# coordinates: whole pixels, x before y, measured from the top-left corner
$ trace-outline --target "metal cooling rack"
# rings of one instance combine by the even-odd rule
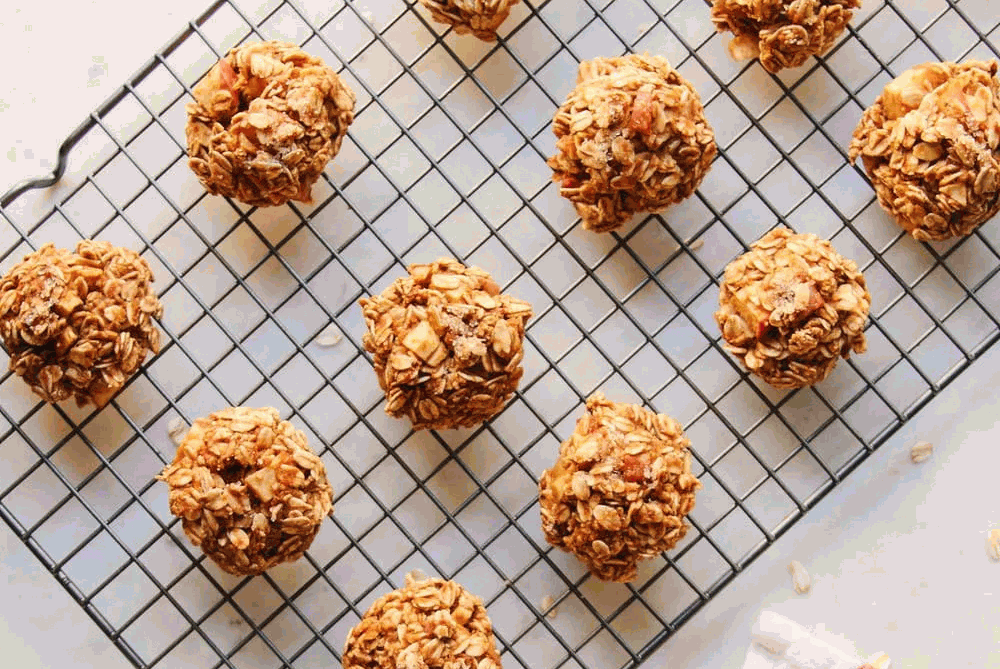
[[[987,1],[866,1],[846,37],[823,59],[773,77],[754,63],[731,63],[702,0],[526,0],[515,8],[495,46],[445,31],[410,0],[251,3],[221,0],[179,34],[64,142],[54,177],[25,183],[3,197],[0,270],[48,240],[68,247],[81,237],[99,237],[140,250],[153,268],[165,307],[163,349],[102,412],[39,403],[16,376],[0,380],[0,515],[136,667],[335,666],[348,630],[372,602],[414,568],[456,579],[486,599],[508,669],[637,665],[1000,335],[1000,225],[996,219],[959,243],[917,244],[885,217],[860,171],[847,165],[845,147],[862,110],[892,76],[919,61],[997,56],[1000,29]],[[383,414],[380,392],[362,349],[359,297],[379,291],[414,262],[446,254],[483,267],[535,308],[521,389],[502,415],[477,430],[417,434]],[[550,117],[573,84],[579,59],[646,50],[666,55],[699,89],[722,151],[695,198],[607,236],[583,232],[543,162],[553,151]],[[359,96],[357,121],[315,194],[316,204],[257,210],[204,194],[184,161],[184,107],[192,86],[231,45],[258,37],[291,39],[338,68]],[[173,455],[167,425],[237,404],[277,406],[318,445],[336,491],[335,512],[305,559],[249,580],[228,576],[194,550],[167,509],[166,487],[152,478]],[[589,579],[575,558],[549,548],[540,533],[535,482],[571,429],[585,397],[598,387],[617,400],[641,402],[681,419],[693,443],[702,489],[685,542],[644,567],[628,587]],[[779,221],[825,237],[863,267],[874,297],[868,353],[840,364],[831,378],[814,388],[780,393],[747,377],[721,348],[712,315],[723,265]],[[331,326],[344,337],[330,347]]]

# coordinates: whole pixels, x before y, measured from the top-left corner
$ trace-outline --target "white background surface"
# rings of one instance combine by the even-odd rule
[[[749,628],[760,609],[769,606],[803,624],[821,624],[856,641],[863,654],[886,650],[899,667],[955,666],[1000,667],[1000,565],[988,562],[983,548],[986,529],[1000,526],[1000,498],[997,487],[1000,400],[981,390],[1000,386],[1000,352],[993,351],[960,378],[690,622],[647,665],[651,667],[740,667],[749,641]],[[102,0],[60,4],[18,2],[0,16],[0,55],[7,64],[0,99],[0,191],[24,177],[47,171],[63,137],[205,4],[204,0],[175,0],[167,5]],[[65,665],[111,669],[129,665],[4,525],[0,529],[0,644],[7,664],[25,669]],[[813,592],[806,597],[795,595],[785,568],[790,558],[802,561],[814,576]],[[916,440],[930,440],[937,446],[933,458],[919,467],[908,462],[908,446]]]

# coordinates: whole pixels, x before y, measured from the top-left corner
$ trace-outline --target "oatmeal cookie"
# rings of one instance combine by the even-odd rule
[[[390,592],[375,601],[355,628],[351,630],[346,641],[342,661],[343,669],[500,669],[501,664],[491,623],[481,599],[473,595],[456,582],[439,579],[416,580],[407,574],[404,587]]]
[[[561,195],[572,201],[586,228],[597,232],[611,231],[627,223],[635,213],[659,211],[690,196],[701,183],[718,150],[697,92],[662,56],[628,55],[614,58],[597,58],[580,64],[576,86],[556,113],[553,122],[557,154],[548,160]]]
[[[659,554],[674,547],[685,535],[688,529],[684,519],[695,505],[695,492],[702,486],[690,469],[690,443],[675,420],[640,406],[611,402],[598,392],[587,398],[585,415],[580,418],[570,438],[563,442],[555,465],[543,473],[539,483],[539,497],[543,531],[548,542],[554,546],[573,553],[600,579],[625,583],[635,578],[639,561]]]
[[[188,119],[186,129],[189,164],[208,192],[234,198],[253,206],[275,206],[294,200],[311,203],[311,189],[329,161],[338,153],[354,114],[355,96],[332,69],[294,44],[271,41],[241,45],[231,50],[193,89],[195,101],[187,106]]]
[[[532,316],[531,304],[502,293],[488,273],[476,267],[467,267],[452,259],[441,259],[433,263],[410,265],[408,276],[397,279],[382,294],[359,300],[367,328],[362,345],[372,354],[375,371],[386,398],[386,412],[395,417],[409,416],[414,429],[473,427],[500,413],[521,379],[525,322]]]
[[[421,4],[428,10],[435,21],[452,26],[458,34],[472,34],[482,40],[492,42],[497,40],[497,30],[510,14],[511,10],[521,0],[421,0]]]
[[[840,357],[847,358],[851,352],[862,353],[866,350],[865,328],[871,301],[865,279],[854,263],[837,253],[829,242],[811,234],[796,234],[786,228],[776,228],[754,243],[749,251],[727,265],[720,288],[720,309],[714,314],[728,351],[741,360],[749,370],[777,388],[798,388],[820,382],[830,374]]]
[[[811,55],[822,55],[831,48],[843,32],[860,4],[860,0],[711,0],[712,20],[719,32],[731,32],[734,36],[728,46],[729,53],[736,60],[759,58],[761,65],[769,72],[776,73],[785,68],[800,67]]]
[[[297,560],[308,549],[318,532],[325,517],[332,513],[332,492],[323,463],[308,446],[305,435],[271,408],[230,407],[196,420],[178,448],[174,460],[158,478],[168,483],[170,512],[182,519],[185,535],[225,571],[238,575],[256,575],[282,562]]]
[[[85,240],[78,243],[74,252],[47,244],[18,263],[0,280],[0,335],[10,355],[10,369],[23,378],[35,393],[48,402],[58,402],[73,396],[78,405],[104,406],[142,364],[149,353],[158,353],[160,349],[159,334],[154,319],[161,317],[164,309],[152,288],[153,276],[146,261],[133,251],[102,241]]]
[[[911,68],[889,83],[873,105],[866,110],[854,133],[849,152],[852,163],[860,157],[882,207],[914,238],[921,241],[941,240],[967,235],[1000,211],[1000,81],[997,73],[999,64],[995,61],[928,63]]]

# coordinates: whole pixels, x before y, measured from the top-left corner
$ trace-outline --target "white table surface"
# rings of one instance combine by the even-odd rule
[[[1000,385],[1000,351],[994,349],[966,372],[697,615],[646,664],[651,667],[741,667],[752,623],[759,611],[768,606],[806,625],[823,624],[855,641],[862,652],[888,651],[897,667],[1000,667],[1000,564],[988,562],[984,548],[985,532],[1000,525],[1000,495],[996,494],[1000,464],[999,398],[989,392]],[[166,5],[105,0],[52,4],[18,0],[0,15],[0,55],[7,64],[0,104],[0,192],[27,175],[46,172],[63,137],[189,19],[202,10],[206,0],[174,0]],[[0,529],[0,642],[5,665],[28,669],[66,665],[112,669],[130,665],[4,525]],[[795,595],[785,565],[793,558],[804,563],[815,579],[809,596]],[[909,461],[909,444],[924,439],[935,443],[934,457],[918,467]]]

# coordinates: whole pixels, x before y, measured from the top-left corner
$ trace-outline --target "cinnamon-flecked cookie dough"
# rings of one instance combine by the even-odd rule
[[[511,10],[521,0],[421,0],[421,4],[428,10],[434,20],[451,26],[459,34],[472,34],[482,40],[490,42],[497,40],[497,30],[510,14]]]
[[[254,206],[280,205],[292,200],[311,202],[311,189],[328,163],[339,151],[353,117],[355,96],[333,69],[293,44],[275,41],[242,45],[231,50],[193,89],[195,101],[187,106],[188,119],[186,129],[189,164],[208,192],[233,198]]]
[[[967,235],[1000,211],[1000,82],[997,60],[960,63],[927,63],[911,68],[889,83],[871,107],[866,110],[854,133],[848,154],[852,162],[860,157],[881,205],[908,232],[919,241],[941,240]]]
[[[343,669],[500,669],[501,664],[491,623],[481,599],[473,595],[456,582],[437,579],[415,580],[407,574],[404,587],[390,592],[375,601],[361,620],[348,634],[342,659]]]
[[[160,351],[159,332],[153,319],[162,316],[163,308],[151,286],[154,279],[146,261],[133,251],[102,241],[85,240],[78,243],[74,252],[47,244],[25,257],[0,280],[0,335],[10,355],[10,369],[23,378],[35,393],[48,402],[58,402],[73,396],[79,406],[92,404],[98,407],[105,405],[139,367],[150,352]]]
[[[611,231],[627,223],[635,213],[659,211],[690,196],[701,183],[718,150],[696,89],[660,56],[632,55],[610,58],[598,58],[580,63],[576,86],[556,113],[553,122],[557,153],[547,161],[562,195],[572,201],[586,229],[598,232]]]
[[[441,259],[429,264],[415,264],[408,267],[409,275],[396,280],[380,295],[360,299],[367,330],[363,336],[363,345],[372,356],[375,372],[386,395],[386,412],[395,417],[409,416],[414,429],[473,427],[489,419],[501,411],[523,375],[523,344],[525,324],[532,314],[531,304],[502,293],[488,273],[476,267],[467,267],[452,259]]]
[[[579,419],[573,433],[562,445],[555,465],[543,473],[539,484],[542,525],[547,541],[554,546],[573,553],[600,579],[625,583],[635,578],[639,560],[653,557],[675,546],[686,534],[688,527],[684,519],[695,505],[695,492],[702,486],[690,469],[690,444],[676,420],[640,406],[611,402],[599,391],[587,398],[585,415]]]
[[[749,251],[727,264],[720,289],[720,309],[714,314],[728,351],[741,360],[749,370],[777,388],[798,388],[820,382],[830,374],[840,357],[847,358],[851,352],[862,353],[866,350],[865,328],[871,301],[865,279],[854,262],[838,254],[829,242],[811,234],[796,234],[786,228],[776,228],[754,243]]]
[[[304,434],[279,416],[276,408],[230,407],[196,420],[178,448],[174,460],[158,478],[168,483],[170,512],[182,519],[184,533],[225,571],[238,575],[259,574],[277,564],[297,560],[312,543],[324,518],[332,512],[332,492],[323,463],[309,447]]]
[[[853,10],[861,6],[860,0],[724,0],[712,0],[711,18],[718,32],[731,32],[734,36],[728,46],[729,53],[736,60],[759,58],[761,65],[769,72],[776,73],[785,68],[800,67],[811,55],[822,55],[832,47],[843,32],[853,15]]]

